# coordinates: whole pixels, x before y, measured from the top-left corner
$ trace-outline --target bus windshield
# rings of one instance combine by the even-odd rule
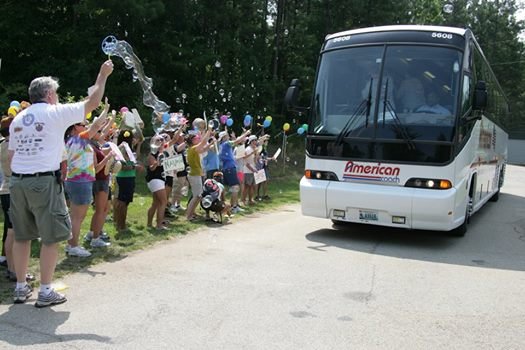
[[[322,55],[314,93],[312,123],[311,133],[319,135],[332,135],[341,140],[356,138],[376,138],[386,141],[390,139],[409,142],[426,141],[452,142],[454,135],[462,57],[462,53],[456,49],[424,45],[379,45],[375,46],[354,47],[328,51]]]

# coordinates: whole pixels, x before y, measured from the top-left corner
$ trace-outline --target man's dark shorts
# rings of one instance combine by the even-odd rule
[[[15,240],[20,241],[32,240],[40,237],[43,244],[51,244],[63,241],[69,239],[71,235],[71,223],[65,200],[63,185],[57,182],[57,177],[50,175],[51,176],[27,177],[18,177],[12,176],[10,184],[10,194],[11,198],[10,215],[13,224]]]
[[[239,185],[240,183],[237,175],[237,171],[236,168],[231,168],[229,169],[224,169],[222,170],[223,174],[223,180],[225,185],[228,186],[232,186]]]

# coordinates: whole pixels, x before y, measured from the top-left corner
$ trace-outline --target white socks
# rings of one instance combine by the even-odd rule
[[[44,293],[42,294],[47,295],[51,292],[52,288],[51,284],[41,284],[40,289],[40,293]]]

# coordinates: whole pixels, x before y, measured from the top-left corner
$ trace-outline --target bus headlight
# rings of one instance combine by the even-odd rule
[[[444,190],[452,188],[452,185],[451,181],[443,179],[437,179],[415,178],[411,178],[406,182],[405,187],[421,188],[430,189]]]
[[[311,179],[321,180],[338,181],[338,179],[335,173],[327,171],[320,171],[307,169],[304,174],[306,178]]]

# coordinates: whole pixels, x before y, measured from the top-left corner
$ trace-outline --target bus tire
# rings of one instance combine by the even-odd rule
[[[459,226],[451,231],[450,232],[451,235],[455,237],[464,237],[467,231],[467,226],[470,220],[470,216],[472,211],[472,199],[469,195],[466,208],[465,217],[463,223]]]
[[[489,201],[493,202],[497,202],[499,200],[500,188],[502,187],[504,180],[505,166],[504,164],[500,172],[498,188],[497,192],[493,194]]]
[[[495,192],[489,200],[489,201],[493,202],[497,202],[499,199],[500,188],[499,190],[498,188],[497,192]]]
[[[348,222],[333,219],[331,220],[333,224],[333,225],[340,226],[346,225],[347,223]]]
[[[465,221],[459,226],[451,231],[450,230],[450,235],[454,237],[464,237],[467,231],[467,222],[466,218]]]

